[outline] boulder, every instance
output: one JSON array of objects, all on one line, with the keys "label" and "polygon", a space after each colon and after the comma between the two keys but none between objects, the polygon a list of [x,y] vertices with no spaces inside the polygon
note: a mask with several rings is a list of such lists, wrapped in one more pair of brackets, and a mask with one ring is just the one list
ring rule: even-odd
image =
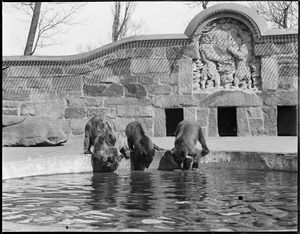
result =
[{"label": "boulder", "polygon": [[69,136],[70,131],[70,127],[65,120],[53,118],[54,117],[45,117],[23,116],[3,116],[2,129],[2,146],[45,146],[58,145],[67,141]]},{"label": "boulder", "polygon": [[162,157],[159,163],[158,170],[165,171],[172,171],[177,169],[181,169],[180,168],[176,162],[175,164],[173,157],[172,159],[172,154],[170,150],[167,150]]}]

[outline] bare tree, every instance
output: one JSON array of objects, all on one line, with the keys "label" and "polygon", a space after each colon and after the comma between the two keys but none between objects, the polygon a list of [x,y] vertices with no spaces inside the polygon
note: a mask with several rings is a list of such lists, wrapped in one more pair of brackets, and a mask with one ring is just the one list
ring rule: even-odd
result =
[{"label": "bare tree", "polygon": [[[14,3],[7,3],[17,10],[21,10],[31,17],[31,23],[24,51],[24,55],[33,55],[36,51],[37,48],[41,48],[53,45],[58,44],[58,42],[55,38],[56,35],[65,33],[68,31],[68,27],[61,27],[64,26],[68,26],[80,23],[76,21],[75,22],[74,17],[79,11],[86,3],[80,3],[58,2],[16,2]],[[79,22],[82,23],[83,19]]]},{"label": "bare tree", "polygon": [[298,1],[255,1],[248,4],[259,13],[266,21],[271,23],[271,27],[280,29],[285,28],[289,28],[298,27]]},{"label": "bare tree", "polygon": [[142,32],[146,29],[144,20],[134,21],[132,17],[137,5],[137,3],[133,2],[115,2],[113,3],[112,12],[113,17],[112,34],[112,41],[114,42],[120,39],[122,39],[129,36],[136,35],[140,34]]},{"label": "bare tree", "polygon": [[199,7],[200,6],[204,9],[206,9],[209,2],[210,1],[196,1],[189,3],[185,3],[191,7]]}]

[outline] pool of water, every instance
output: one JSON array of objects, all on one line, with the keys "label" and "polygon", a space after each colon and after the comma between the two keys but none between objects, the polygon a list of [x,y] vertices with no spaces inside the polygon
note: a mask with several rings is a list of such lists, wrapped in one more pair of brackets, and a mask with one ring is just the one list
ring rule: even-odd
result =
[{"label": "pool of water", "polygon": [[105,230],[109,229],[122,230],[132,228],[147,231],[245,231],[272,230],[297,230],[297,173],[238,170],[210,170],[201,169],[190,171],[155,171],[116,173],[86,173],[28,177],[20,179],[11,179],[3,181],[2,202],[2,220],[19,224],[31,224],[39,226],[53,226],[72,229]]}]

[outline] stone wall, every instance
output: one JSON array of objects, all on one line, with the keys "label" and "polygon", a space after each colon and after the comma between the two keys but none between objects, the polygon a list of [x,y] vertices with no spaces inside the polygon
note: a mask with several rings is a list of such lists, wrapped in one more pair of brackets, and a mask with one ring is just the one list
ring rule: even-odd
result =
[{"label": "stone wall", "polygon": [[[230,45],[223,46],[223,55],[228,59],[226,63],[231,65],[219,72],[223,87],[215,87],[215,78],[209,74],[208,63],[212,62],[217,68],[225,64],[223,60],[219,62],[212,60],[205,63],[201,54],[206,49],[212,46],[201,47],[201,37],[195,37],[195,31],[190,35],[180,34],[172,35],[143,36],[126,39],[78,56],[50,57],[35,56],[29,57],[3,57],[2,69],[3,79],[3,115],[34,116],[49,116],[68,120],[73,135],[84,135],[84,127],[87,121],[95,114],[104,114],[114,121],[117,131],[124,132],[126,125],[133,120],[139,120],[146,128],[149,136],[166,136],[166,123],[165,108],[183,108],[184,119],[193,119],[200,122],[206,137],[218,137],[218,107],[236,107],[237,123],[237,136],[244,136],[277,135],[277,106],[298,106],[298,38],[297,33],[269,32],[264,35],[255,35],[256,29],[251,28],[251,23],[247,23],[242,15],[238,18],[239,12],[232,10],[233,21],[228,21],[231,16],[227,15],[224,22],[217,17],[221,10],[215,7],[215,15],[209,10],[210,16],[219,20],[216,27],[228,27],[223,24],[236,23],[240,27],[244,27],[247,33],[248,51],[256,65],[250,76],[241,77],[239,81],[252,82],[247,88],[241,85],[233,88],[237,72],[232,70],[237,69],[238,58],[224,52]],[[198,22],[197,27],[202,30],[213,30],[208,16],[203,15],[204,22]],[[205,85],[201,86],[204,68],[208,73]],[[195,61],[200,61],[201,65],[195,71]],[[227,4],[227,9],[235,9]],[[259,85],[255,86],[255,78]],[[216,50],[219,56],[221,50]],[[237,40],[234,35],[232,40]],[[230,34],[227,28],[226,34]],[[191,23],[195,24],[194,19]]]}]

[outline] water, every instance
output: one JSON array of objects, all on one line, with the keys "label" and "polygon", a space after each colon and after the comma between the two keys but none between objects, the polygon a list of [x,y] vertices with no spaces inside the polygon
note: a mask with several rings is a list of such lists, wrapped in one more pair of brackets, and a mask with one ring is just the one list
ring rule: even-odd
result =
[{"label": "water", "polygon": [[125,174],[109,173],[87,173],[29,177],[20,179],[11,179],[3,182],[2,205],[2,220],[20,224],[30,224],[42,226],[68,227],[74,229],[103,230],[110,229],[121,230],[132,228],[147,231],[241,231],[276,230],[297,230],[297,173],[236,170],[202,170],[163,172],[165,171],[130,172]]}]

